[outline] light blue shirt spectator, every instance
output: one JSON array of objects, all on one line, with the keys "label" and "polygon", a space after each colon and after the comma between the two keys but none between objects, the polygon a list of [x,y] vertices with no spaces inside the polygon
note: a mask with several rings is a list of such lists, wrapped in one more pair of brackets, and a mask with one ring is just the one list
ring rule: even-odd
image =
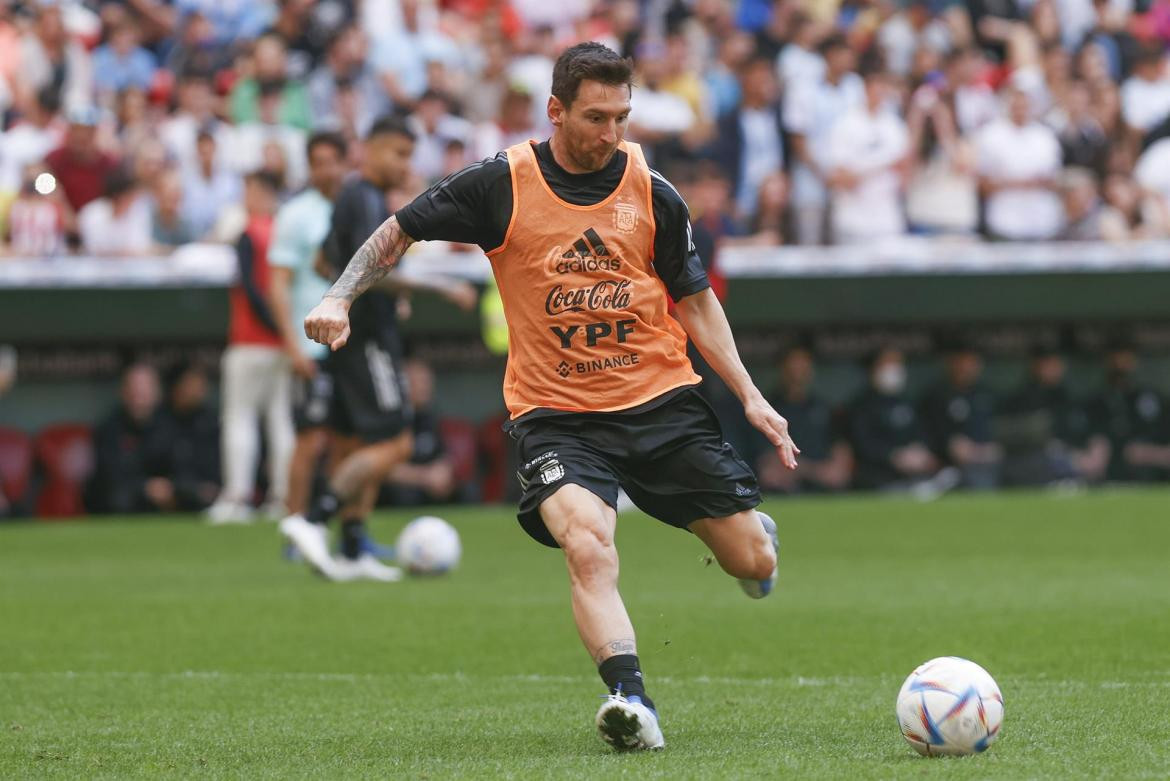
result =
[{"label": "light blue shirt spectator", "polygon": [[241,203],[242,197],[242,183],[239,175],[220,169],[213,172],[210,177],[206,177],[198,167],[185,173],[183,181],[183,207],[188,221],[197,236],[201,238],[206,237],[215,226],[222,212],[230,206]]},{"label": "light blue shirt spectator", "polygon": [[288,201],[277,212],[268,254],[269,265],[287,268],[293,272],[291,296],[293,331],[301,335],[301,349],[305,356],[314,360],[325,356],[328,351],[326,347],[305,337],[302,323],[313,307],[319,302],[330,287],[330,283],[318,275],[314,269],[315,257],[330,228],[333,204],[314,188],[308,188]]},{"label": "light blue shirt spectator", "polygon": [[174,4],[180,18],[197,11],[210,22],[215,31],[217,41],[224,43],[240,40],[249,40],[257,37],[268,28],[276,15],[275,3],[270,0],[176,0]]}]

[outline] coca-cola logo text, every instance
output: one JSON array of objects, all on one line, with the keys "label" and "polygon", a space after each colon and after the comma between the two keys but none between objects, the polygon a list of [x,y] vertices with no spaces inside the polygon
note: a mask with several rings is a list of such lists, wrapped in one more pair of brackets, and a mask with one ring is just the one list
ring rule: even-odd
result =
[{"label": "coca-cola logo text", "polygon": [[568,312],[574,312],[629,309],[631,299],[631,282],[628,278],[621,280],[600,280],[591,286],[567,290],[561,285],[554,286],[549,292],[546,298],[546,313],[553,316]]}]

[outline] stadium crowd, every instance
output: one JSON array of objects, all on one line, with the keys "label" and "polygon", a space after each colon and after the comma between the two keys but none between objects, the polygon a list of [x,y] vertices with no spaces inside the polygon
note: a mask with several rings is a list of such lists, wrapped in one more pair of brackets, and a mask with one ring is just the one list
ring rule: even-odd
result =
[{"label": "stadium crowd", "polygon": [[[209,0],[0,0],[0,254],[20,257],[157,255],[191,242],[235,243],[255,222],[310,184],[310,139],[333,132],[352,172],[363,164],[363,139],[379,117],[398,115],[414,137],[410,175],[386,194],[393,210],[445,176],[516,142],[548,136],[545,106],[553,60],[564,47],[583,38],[603,41],[636,62],[630,137],[644,146],[652,165],[677,184],[690,206],[696,244],[710,265],[723,247],[868,243],[914,234],[982,240],[1123,240],[1170,237],[1170,6],[1159,0],[775,0],[639,2],[635,0],[337,0],[222,3]],[[1165,479],[1170,475],[1170,419],[1159,396],[1132,381],[1133,350],[1111,351],[1104,390],[1091,401],[1068,396],[1059,354],[1036,355],[1030,385],[997,400],[977,382],[982,360],[968,348],[947,357],[946,382],[920,399],[906,396],[904,355],[889,349],[872,356],[869,389],[843,409],[832,408],[810,391],[813,354],[798,348],[784,357],[775,402],[806,453],[795,477],[779,468],[760,444],[736,443],[756,460],[763,487],[782,492],[896,487],[928,497],[953,487]],[[220,435],[203,368],[185,365],[168,374],[165,394],[155,369],[137,364],[126,371],[119,407],[94,432],[95,467],[85,505],[94,512],[205,508],[221,490]],[[504,483],[481,468],[497,445],[471,445],[425,413],[415,441],[429,443],[388,492],[399,501],[479,497],[474,479]],[[461,440],[459,465],[444,461],[443,440]],[[424,396],[430,380],[411,378]]]},{"label": "stadium crowd", "polygon": [[1170,225],[1170,86],[1165,53],[1170,34],[1165,3],[1154,0],[742,0],[537,2],[533,0],[289,0],[224,3],[207,0],[6,0],[0,3],[0,222],[7,254],[52,255],[70,248],[97,255],[153,254],[192,240],[227,239],[240,229],[244,175],[262,168],[276,176],[285,196],[305,185],[305,139],[314,130],[331,129],[355,141],[385,112],[403,113],[418,136],[412,181],[394,199],[401,202],[437,179],[518,140],[546,135],[545,103],[553,59],[564,46],[580,39],[599,39],[635,60],[638,84],[629,136],[649,149],[652,164],[673,180],[701,184],[691,206],[695,220],[722,242],[765,245],[869,242],[910,232],[1014,240],[1147,238],[1167,235]]}]

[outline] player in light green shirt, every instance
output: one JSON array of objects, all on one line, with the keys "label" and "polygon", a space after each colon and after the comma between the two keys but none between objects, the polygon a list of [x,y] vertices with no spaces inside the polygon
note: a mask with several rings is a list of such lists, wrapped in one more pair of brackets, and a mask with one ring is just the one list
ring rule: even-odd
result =
[{"label": "player in light green shirt", "polygon": [[315,133],[306,144],[310,186],[285,204],[277,213],[269,250],[271,304],[294,375],[293,394],[297,438],[292,462],[287,502],[290,513],[304,513],[308,501],[315,466],[328,441],[327,425],[332,399],[331,378],[322,365],[329,350],[307,338],[301,325],[308,313],[329,288],[330,282],[319,275],[314,267],[316,258],[330,228],[334,199],[346,172],[346,142],[338,133]]}]

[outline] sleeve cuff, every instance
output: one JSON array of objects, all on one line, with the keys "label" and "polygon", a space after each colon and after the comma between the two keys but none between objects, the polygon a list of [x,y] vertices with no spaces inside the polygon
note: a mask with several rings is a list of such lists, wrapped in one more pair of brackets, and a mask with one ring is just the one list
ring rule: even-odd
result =
[{"label": "sleeve cuff", "polygon": [[712,286],[708,278],[705,273],[703,276],[690,280],[683,284],[678,284],[672,287],[668,292],[675,303],[679,302],[682,298],[704,291]]}]

